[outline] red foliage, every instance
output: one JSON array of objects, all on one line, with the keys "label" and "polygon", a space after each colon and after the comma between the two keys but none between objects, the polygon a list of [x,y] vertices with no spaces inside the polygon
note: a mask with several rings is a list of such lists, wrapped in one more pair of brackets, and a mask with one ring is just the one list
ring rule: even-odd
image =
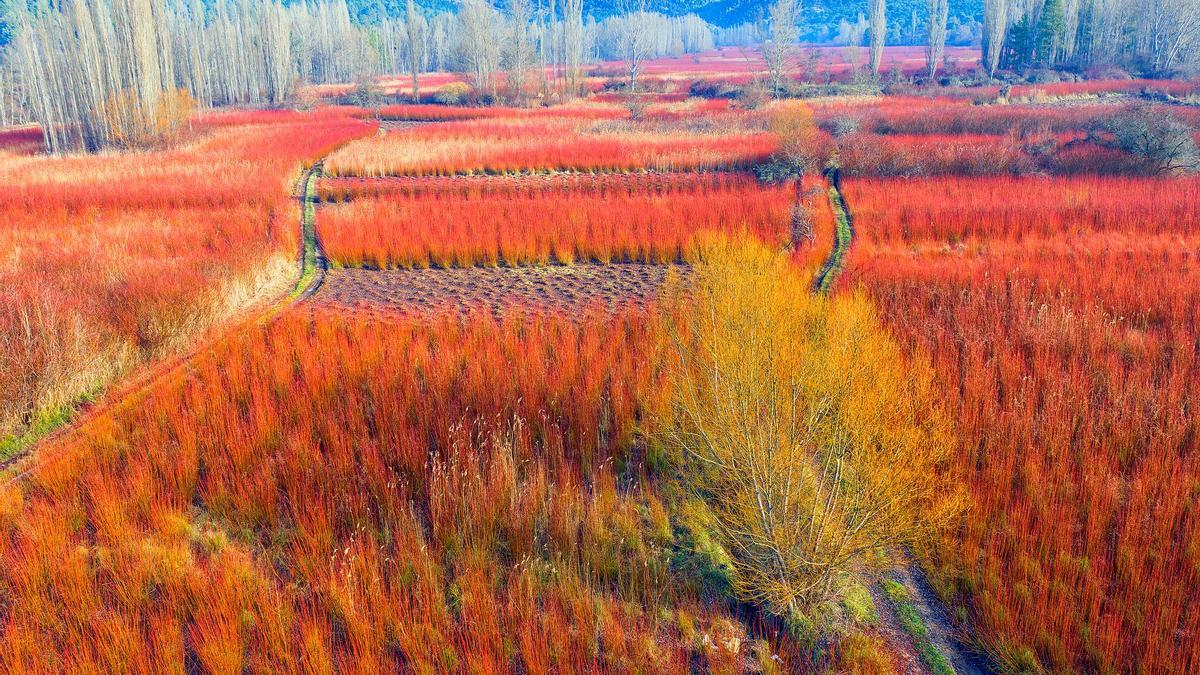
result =
[{"label": "red foliage", "polygon": [[1165,179],[1098,177],[1063,179],[1001,177],[983,178],[947,177],[934,180],[898,180],[846,181],[845,192],[856,217],[868,225],[856,232],[855,245],[900,247],[944,240],[953,244],[994,246],[1003,242],[1081,240],[1098,233],[1141,234],[1145,236],[1200,235],[1200,178]]},{"label": "red foliage", "polygon": [[[188,662],[213,671],[329,669],[358,672],[455,670],[465,664],[489,672],[680,671],[694,661],[719,664],[724,650],[696,648],[676,625],[705,630],[722,614],[670,581],[665,511],[635,462],[634,425],[666,387],[652,356],[658,328],[639,315],[583,321],[515,318],[502,326],[490,321],[376,324],[296,315],[220,344],[145,396],[127,402],[46,450],[31,479],[0,492],[0,577],[8,610],[0,618],[0,661],[20,670],[183,670]],[[660,620],[659,608],[681,613],[678,622]]]},{"label": "red foliage", "polygon": [[849,181],[846,195],[856,215],[856,237],[848,273],[873,295],[891,326],[912,349],[930,354],[962,437],[959,458],[976,498],[970,517],[935,557],[948,583],[969,598],[975,629],[998,652],[1016,664],[1032,655],[1054,671],[1190,672],[1200,668],[1200,642],[1185,637],[1200,633],[1200,546],[1200,514],[1195,486],[1200,478],[1200,432],[1194,412],[1200,404],[1200,233],[1200,180],[1085,179]]},{"label": "red foliage", "polygon": [[7,253],[0,270],[0,386],[0,438],[21,431],[43,413],[94,391],[145,357],[157,355],[212,318],[209,305],[245,301],[221,296],[224,283],[260,283],[269,258],[293,257],[299,246],[293,186],[299,168],[352,137],[370,132],[370,125],[340,116],[259,114],[259,123],[247,124],[244,115],[211,117],[202,123],[201,136],[182,148],[158,152],[62,157],[9,157],[0,162],[0,176],[9,187],[0,196],[5,225],[0,231],[0,249]]},{"label": "red foliage", "polygon": [[739,128],[740,118],[720,119],[712,130],[698,131],[625,121],[595,122],[590,108],[584,107],[578,115],[560,115],[558,108],[539,116],[525,116],[443,123],[390,132],[384,136],[359,141],[331,156],[326,169],[333,176],[443,175],[563,170],[599,172],[647,170],[734,169],[760,161],[775,150],[775,140],[768,134]]},{"label": "red foliage", "polygon": [[36,154],[44,148],[44,142],[42,132],[39,127],[34,127],[13,128],[0,130],[0,153],[6,153],[20,155],[27,155]]},{"label": "red foliage", "polygon": [[[389,267],[460,266],[588,261],[626,261],[669,262],[686,258],[696,233],[711,230],[748,231],[779,245],[787,244],[796,186],[762,187],[752,178],[738,175],[654,174],[637,176],[565,177],[554,179],[424,179],[368,183],[378,195],[386,185],[389,197],[356,198],[351,202],[321,209],[317,223],[328,257],[336,263],[384,268]],[[346,181],[321,188],[326,196],[347,185]]]}]

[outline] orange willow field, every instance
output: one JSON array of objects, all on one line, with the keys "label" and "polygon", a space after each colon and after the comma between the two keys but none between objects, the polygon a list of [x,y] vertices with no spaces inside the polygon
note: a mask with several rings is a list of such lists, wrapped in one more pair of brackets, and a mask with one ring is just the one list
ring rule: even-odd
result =
[{"label": "orange willow field", "polygon": [[229,673],[261,669],[378,671],[390,669],[398,655],[413,671],[445,671],[467,666],[498,672],[515,663],[532,673],[604,669],[677,670],[690,658],[676,628],[639,609],[668,599],[699,630],[719,619],[681,590],[667,589],[669,524],[664,506],[652,491],[616,484],[631,456],[634,425],[662,387],[662,374],[646,366],[657,328],[634,316],[576,323],[548,320],[402,323],[387,327],[299,313],[217,348],[192,365],[192,372],[82,428],[18,491],[8,491],[1,519],[6,616],[3,660],[16,668],[46,671],[97,665],[103,670],[180,671],[189,657],[205,670]]},{"label": "orange willow field", "polygon": [[1200,668],[1200,544],[1200,416],[1200,182],[1196,179],[945,179],[851,182],[845,191],[856,215],[856,241],[849,273],[876,299],[893,330],[914,349],[930,354],[962,437],[959,457],[975,496],[975,511],[957,534],[948,538],[932,557],[947,590],[969,601],[970,619],[984,641],[1013,669],[1039,662],[1056,670],[1190,672]]},{"label": "orange willow field", "polygon": [[[1200,135],[1195,82],[1073,81],[1044,86],[870,84],[831,50],[811,50],[806,100],[773,101],[753,87],[760,60],[724,50],[689,59],[653,59],[643,98],[630,101],[621,64],[598,65],[583,77],[588,94],[566,104],[443,105],[407,98],[408,79],[308,87],[304,95],[378,100],[368,108],[305,102],[309,110],[206,110],[161,146],[49,157],[34,126],[0,130],[0,632],[0,672],[275,673],[679,673],[1192,673],[1200,668],[1200,176],[1129,140],[1130,128],[1187,146]],[[463,76],[422,74],[422,96],[459,92]],[[903,80],[921,70],[913,47],[888,53]]]}]

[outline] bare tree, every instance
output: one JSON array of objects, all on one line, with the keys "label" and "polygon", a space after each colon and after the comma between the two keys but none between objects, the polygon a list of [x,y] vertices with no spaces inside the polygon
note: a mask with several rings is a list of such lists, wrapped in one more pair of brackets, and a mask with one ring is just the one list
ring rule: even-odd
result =
[{"label": "bare tree", "polygon": [[940,63],[943,59],[947,33],[949,5],[949,0],[928,0],[929,17],[929,38],[927,48],[927,68],[928,76],[931,81],[935,80]]},{"label": "bare tree", "polygon": [[646,8],[646,0],[623,0],[622,5],[623,11],[621,37],[621,50],[628,74],[627,92],[630,105],[636,105],[637,97],[637,83],[643,61],[649,56],[651,50],[650,15]]},{"label": "bare tree", "polygon": [[407,36],[407,46],[408,68],[411,75],[412,97],[414,102],[418,102],[420,98],[419,85],[419,74],[421,67],[421,33],[418,21],[419,16],[415,8],[415,0],[407,0],[406,7],[405,27]]},{"label": "bare tree", "polygon": [[984,13],[983,64],[990,75],[994,76],[999,66],[1004,47],[1008,26],[1008,0],[985,0]]},{"label": "bare tree", "polygon": [[515,102],[521,105],[525,104],[526,90],[526,81],[529,69],[533,61],[533,48],[530,29],[532,10],[530,0],[509,0],[509,40],[507,45],[507,57],[509,65],[508,87],[510,95]]},{"label": "bare tree", "polygon": [[500,18],[498,12],[485,0],[460,0],[458,14],[460,46],[464,63],[472,75],[473,83],[477,91],[489,94],[494,98],[496,94],[496,83],[495,74],[499,67],[500,55]]},{"label": "bare tree", "polygon": [[1146,28],[1147,59],[1153,72],[1157,74],[1169,74],[1185,57],[1195,58],[1200,50],[1200,3],[1196,0],[1149,0],[1143,5]]},{"label": "bare tree", "polygon": [[870,25],[870,66],[872,74],[879,75],[882,65],[887,30],[886,13],[886,0],[869,0],[868,10]]},{"label": "bare tree", "polygon": [[762,53],[768,72],[769,84],[774,96],[782,89],[789,61],[795,49],[799,36],[799,23],[801,16],[801,4],[799,0],[777,0],[770,7],[768,14],[767,25],[764,32],[769,37],[762,47]]},{"label": "bare tree", "polygon": [[564,0],[563,7],[563,52],[565,64],[565,92],[568,98],[572,98],[578,95],[581,84],[581,62],[583,57],[584,41],[584,29],[582,16],[583,0]]}]

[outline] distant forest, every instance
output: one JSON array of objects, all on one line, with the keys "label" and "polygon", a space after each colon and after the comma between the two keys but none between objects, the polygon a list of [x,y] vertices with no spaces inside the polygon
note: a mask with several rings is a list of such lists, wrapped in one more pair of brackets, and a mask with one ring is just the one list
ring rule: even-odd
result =
[{"label": "distant forest", "polygon": [[[694,14],[716,27],[727,28],[760,20],[769,4],[761,0],[647,0],[646,10],[670,16]],[[815,0],[802,3],[801,36],[809,42],[835,42],[843,22],[852,24],[868,14],[867,0]],[[888,0],[889,28],[894,34],[893,44],[920,44],[926,37],[928,9],[928,0]],[[403,18],[405,10],[405,0],[347,0],[352,13],[362,23],[375,23],[384,18]],[[983,0],[951,0],[949,25],[977,26],[983,21]],[[621,0],[583,0],[584,14],[600,20],[623,13]],[[453,11],[457,5],[456,0],[418,0],[417,4],[428,12]],[[503,8],[508,0],[503,0],[496,4]],[[955,35],[951,29],[951,44]]]},{"label": "distant forest", "polygon": [[[768,3],[757,0],[647,0],[646,10],[670,16],[694,14],[715,27],[726,28],[760,21]],[[818,43],[845,42],[846,24],[860,24],[868,13],[867,0],[817,0],[803,4],[800,36],[806,41]],[[921,44],[927,35],[928,0],[889,0],[888,19],[891,44]],[[979,39],[979,27],[983,18],[983,0],[954,0],[950,3],[949,44],[965,44]],[[406,9],[406,0],[346,0],[352,19],[364,25],[377,24],[386,19],[403,19]],[[583,0],[584,14],[598,21],[621,14],[621,0]],[[14,0],[0,0],[0,46],[12,40],[12,19]],[[459,4],[457,0],[417,0],[416,5],[426,14],[454,12]],[[206,9],[216,4],[214,0],[201,0]],[[284,5],[300,4],[303,0],[285,0]],[[503,10],[508,0],[501,0],[495,5]],[[545,7],[552,0],[542,0]],[[33,9],[36,3],[28,2]]]}]

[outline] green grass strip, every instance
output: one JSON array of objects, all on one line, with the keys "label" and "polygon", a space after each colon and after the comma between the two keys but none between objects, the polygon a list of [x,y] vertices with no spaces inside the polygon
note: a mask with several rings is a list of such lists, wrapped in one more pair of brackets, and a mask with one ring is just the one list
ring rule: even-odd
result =
[{"label": "green grass strip", "polygon": [[315,223],[316,213],[316,186],[321,174],[320,167],[314,167],[307,176],[304,189],[302,223],[303,251],[301,275],[290,297],[295,298],[307,290],[316,276],[320,260],[316,237]]},{"label": "green grass strip", "polygon": [[955,671],[946,658],[932,643],[928,629],[911,599],[909,591],[904,585],[892,580],[884,580],[883,585],[886,594],[895,607],[898,620],[902,627],[911,637],[916,650],[935,675],[954,675]]},{"label": "green grass strip", "polygon": [[841,194],[833,180],[829,189],[829,197],[836,222],[835,246],[828,259],[817,277],[816,288],[818,292],[828,294],[844,267],[846,257],[852,242],[853,232],[850,218]]}]

